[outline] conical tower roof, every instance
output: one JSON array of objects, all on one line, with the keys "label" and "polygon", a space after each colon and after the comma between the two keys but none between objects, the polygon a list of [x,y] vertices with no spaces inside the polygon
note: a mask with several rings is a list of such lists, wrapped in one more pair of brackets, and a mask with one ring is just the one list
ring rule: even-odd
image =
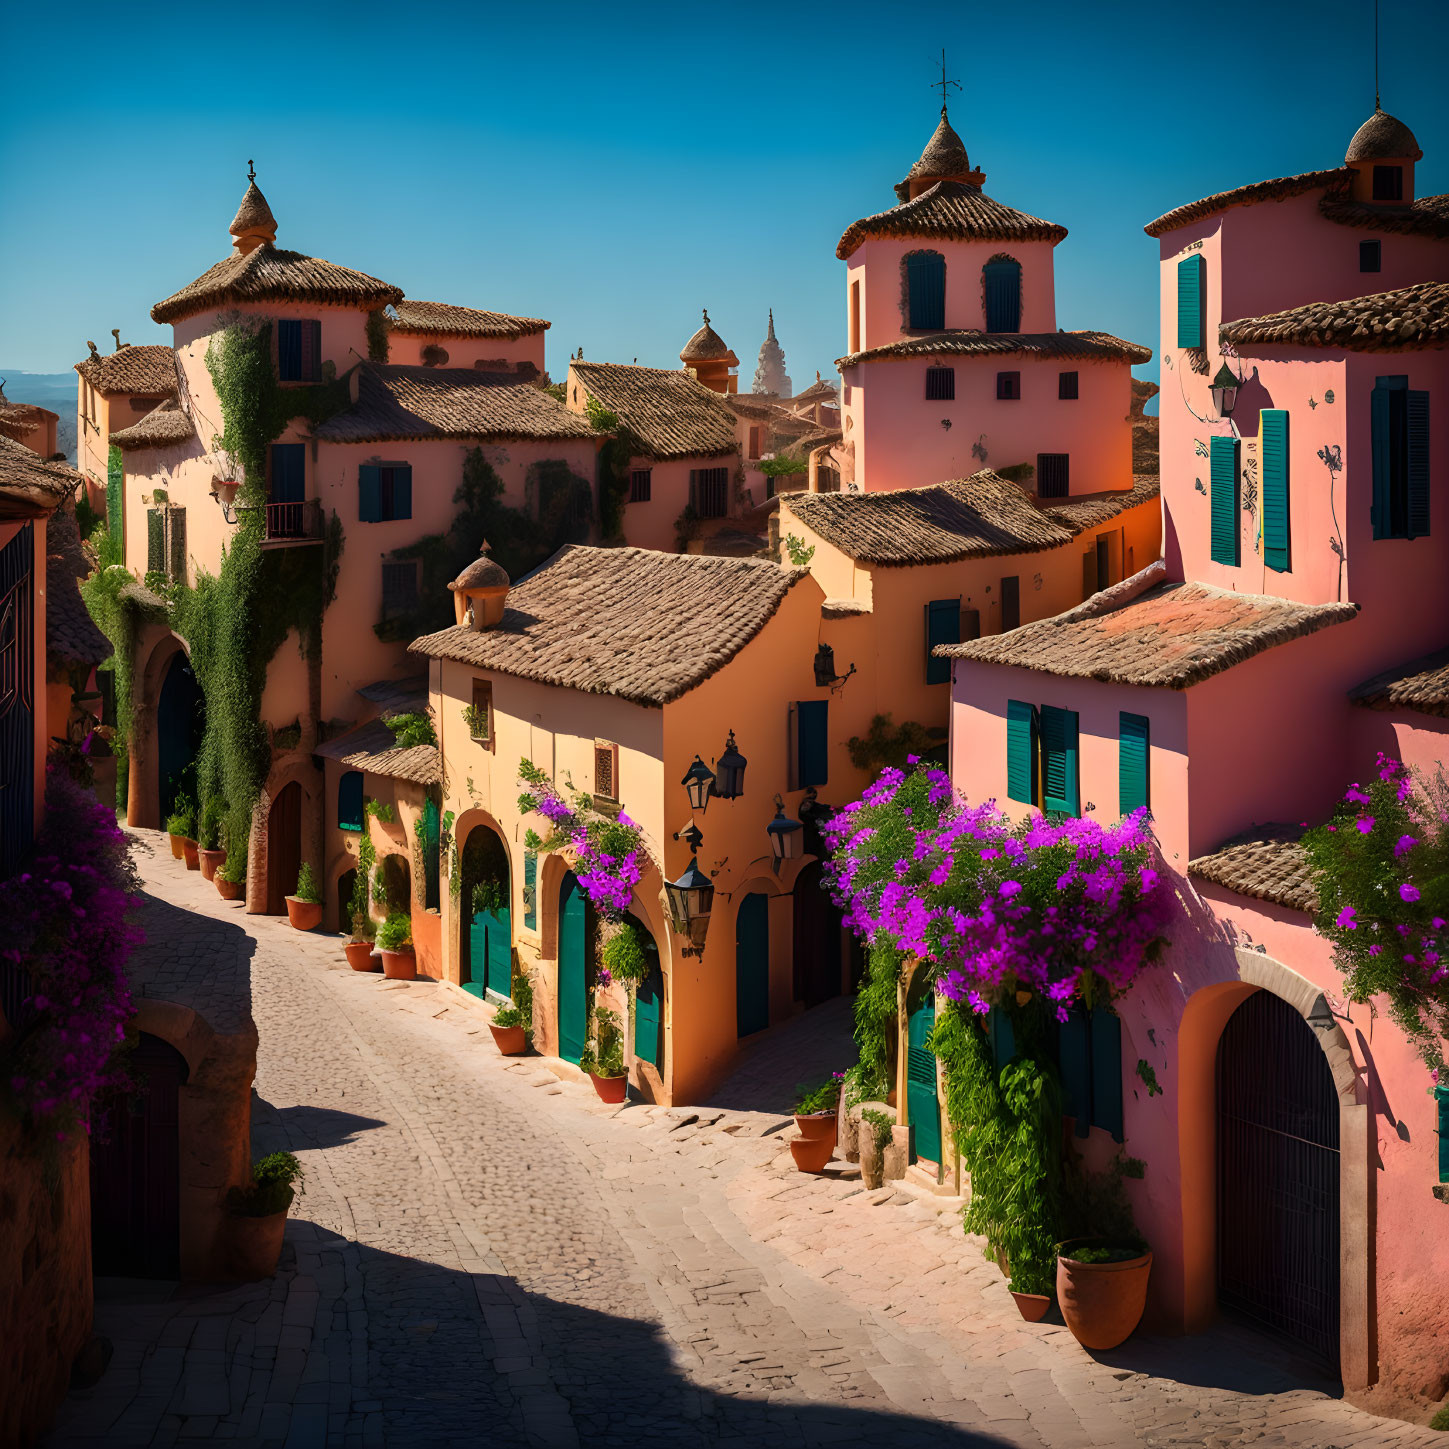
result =
[{"label": "conical tower roof", "polygon": [[939,123],[917,162],[912,166],[905,179],[894,188],[901,201],[909,199],[913,181],[917,191],[934,182],[947,179],[961,181],[980,186],[984,181],[984,173],[973,171],[964,143],[949,123],[947,109],[943,105]]},{"label": "conical tower roof", "polygon": [[710,325],[707,310],[703,314],[703,324],[687,342],[679,355],[681,362],[688,364],[711,361],[726,362],[733,366],[738,364],[738,359]]},{"label": "conical tower roof", "polygon": [[264,196],[255,183],[254,174],[249,173],[249,185],[229,229],[238,249],[249,250],[260,242],[275,243],[277,222]]}]

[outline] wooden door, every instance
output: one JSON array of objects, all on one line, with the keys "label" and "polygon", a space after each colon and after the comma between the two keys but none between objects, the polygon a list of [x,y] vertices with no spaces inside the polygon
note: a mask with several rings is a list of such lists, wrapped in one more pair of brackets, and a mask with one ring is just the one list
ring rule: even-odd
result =
[{"label": "wooden door", "polygon": [[923,992],[908,1017],[907,1112],[912,1132],[914,1153],[917,1158],[938,1164],[941,1159],[941,1137],[936,1065],[936,1058],[926,1045],[935,1021],[933,993]]},{"label": "wooden door", "polygon": [[283,915],[286,911],[285,896],[295,893],[302,859],[301,834],[302,791],[299,783],[292,781],[275,797],[270,810],[268,824],[268,913]]},{"label": "wooden door", "polygon": [[794,957],[794,995],[809,1008],[841,993],[842,956],[841,922],[839,913],[824,886],[822,867],[814,861],[800,872],[793,891],[794,905],[793,945]]},{"label": "wooden door", "polygon": [[485,989],[511,1000],[511,914],[509,906],[501,906],[496,911],[478,910],[473,913],[468,932],[468,958],[464,963],[464,989],[477,996],[484,996]]},{"label": "wooden door", "polygon": [[769,971],[768,897],[759,891],[744,896],[736,919],[736,980],[737,1036],[744,1037],[769,1027]]},{"label": "wooden door", "polygon": [[157,773],[159,796],[159,823],[164,827],[167,818],[174,810],[178,795],[195,796],[194,762],[204,733],[205,718],[203,697],[188,658],[179,650],[171,659],[159,696],[157,710]]},{"label": "wooden door", "polygon": [[558,939],[558,1021],[559,1054],[563,1059],[576,1063],[580,1061],[586,1042],[587,1020],[587,903],[582,888],[571,871],[565,876],[560,892]]}]

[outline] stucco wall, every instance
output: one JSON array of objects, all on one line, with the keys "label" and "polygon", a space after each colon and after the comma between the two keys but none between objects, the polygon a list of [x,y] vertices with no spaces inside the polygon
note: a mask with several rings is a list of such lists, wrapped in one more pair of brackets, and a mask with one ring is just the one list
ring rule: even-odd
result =
[{"label": "stucco wall", "polygon": [[481,362],[506,364],[506,369],[516,369],[520,363],[529,364],[541,375],[544,371],[545,334],[541,332],[517,338],[477,338],[443,334],[423,336],[392,331],[389,336],[388,363],[417,365],[426,362],[423,353],[430,346],[440,346],[447,354],[447,361],[438,365],[454,368],[472,368]]}]

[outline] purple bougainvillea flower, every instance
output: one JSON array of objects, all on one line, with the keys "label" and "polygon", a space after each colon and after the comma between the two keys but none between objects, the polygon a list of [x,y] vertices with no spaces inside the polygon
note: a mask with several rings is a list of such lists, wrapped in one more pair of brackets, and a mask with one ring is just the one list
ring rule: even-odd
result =
[{"label": "purple bougainvillea flower", "polygon": [[1356,823],[1356,827],[1359,833],[1366,835],[1371,833],[1375,824],[1375,818],[1371,816],[1366,816],[1358,819]]},{"label": "purple bougainvillea flower", "polygon": [[1414,847],[1418,842],[1416,838],[1408,834],[1404,834],[1399,837],[1394,846],[1394,854],[1396,858],[1401,857]]},{"label": "purple bougainvillea flower", "polygon": [[1382,952],[1382,945],[1375,944],[1368,947],[1368,954],[1372,957],[1376,957]]},{"label": "purple bougainvillea flower", "polygon": [[1410,882],[1403,882],[1399,888],[1400,898],[1407,903],[1417,902],[1420,898],[1420,890]]},{"label": "purple bougainvillea flower", "polygon": [[1335,925],[1340,928],[1351,930],[1357,928],[1356,913],[1356,907],[1348,906],[1341,910],[1335,920]]}]

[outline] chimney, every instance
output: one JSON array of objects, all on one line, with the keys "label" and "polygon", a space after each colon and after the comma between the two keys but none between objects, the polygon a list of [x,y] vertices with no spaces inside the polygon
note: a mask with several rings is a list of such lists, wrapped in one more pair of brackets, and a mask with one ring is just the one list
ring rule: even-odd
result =
[{"label": "chimney", "polygon": [[456,626],[481,631],[496,626],[502,619],[511,582],[505,570],[488,556],[489,546],[485,539],[480,548],[479,557],[448,585],[454,596]]}]

